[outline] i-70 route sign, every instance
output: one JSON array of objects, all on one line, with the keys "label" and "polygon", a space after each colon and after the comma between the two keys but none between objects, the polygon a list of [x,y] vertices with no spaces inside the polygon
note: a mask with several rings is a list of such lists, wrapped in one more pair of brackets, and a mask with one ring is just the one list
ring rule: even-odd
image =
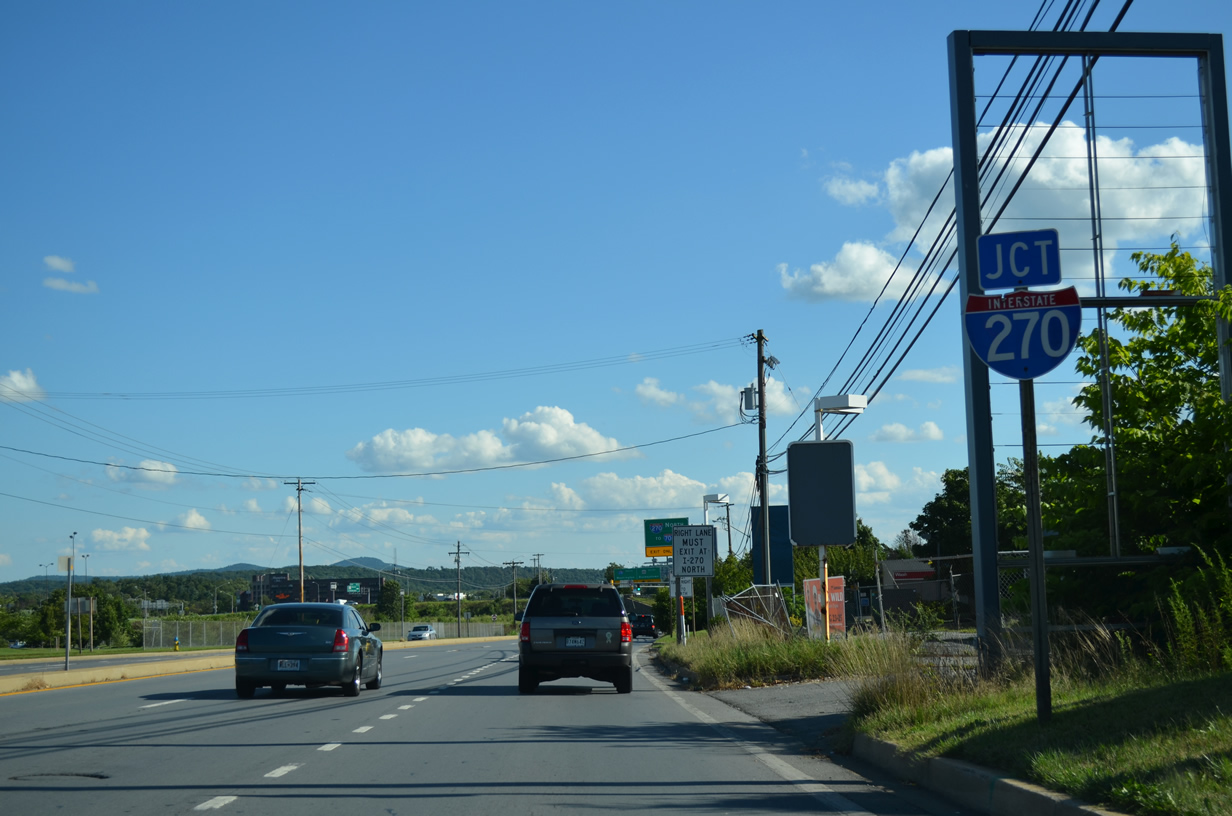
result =
[{"label": "i-70 route sign", "polygon": [[992,369],[1008,377],[1021,380],[1038,378],[1056,368],[1075,346],[1081,327],[1081,304],[1076,288],[1068,288],[1049,291],[1017,291],[998,296],[968,295],[964,317],[968,341],[976,355]]}]

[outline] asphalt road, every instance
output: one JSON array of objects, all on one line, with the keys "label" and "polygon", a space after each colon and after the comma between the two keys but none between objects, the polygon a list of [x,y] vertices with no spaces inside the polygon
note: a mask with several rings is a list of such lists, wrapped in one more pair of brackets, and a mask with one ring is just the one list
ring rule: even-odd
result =
[{"label": "asphalt road", "polygon": [[716,697],[678,689],[652,669],[644,646],[640,646],[633,694],[619,696],[610,685],[577,679],[545,683],[535,695],[518,695],[516,688],[516,643],[450,643],[386,653],[384,688],[347,699],[337,690],[290,689],[277,697],[263,688],[252,701],[236,698],[230,669],[0,696],[0,798],[7,813],[153,814],[215,812],[223,814],[520,814],[670,811],[689,814],[856,813],[902,816],[961,812],[915,791],[890,792],[840,764],[810,755],[798,742]]}]

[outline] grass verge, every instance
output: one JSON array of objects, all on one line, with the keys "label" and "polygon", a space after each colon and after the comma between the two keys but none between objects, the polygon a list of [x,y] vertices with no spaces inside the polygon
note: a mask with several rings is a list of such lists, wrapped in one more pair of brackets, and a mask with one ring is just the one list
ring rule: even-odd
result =
[{"label": "grass verge", "polygon": [[943,756],[970,761],[1090,802],[1145,816],[1232,816],[1232,671],[1174,674],[1136,657],[1111,635],[1086,636],[1080,643],[1057,643],[1054,650],[1051,719],[1045,725],[1038,723],[1034,679],[1029,663],[1008,660],[996,676],[977,681],[973,675],[923,658],[923,640],[903,633],[862,636],[831,644],[784,639],[770,633],[737,629],[708,639],[694,638],[687,646],[661,645],[661,654],[697,687],[718,688],[840,676],[852,682],[851,716],[846,727],[848,744],[860,732],[884,739],[925,757]]}]

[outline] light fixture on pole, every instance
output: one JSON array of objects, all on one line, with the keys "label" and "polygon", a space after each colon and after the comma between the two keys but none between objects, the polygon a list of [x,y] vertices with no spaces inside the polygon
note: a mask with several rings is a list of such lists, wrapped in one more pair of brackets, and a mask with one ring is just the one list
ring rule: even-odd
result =
[{"label": "light fixture on pole", "polygon": [[867,407],[867,397],[863,395],[839,395],[828,397],[818,397],[814,399],[815,427],[815,439],[822,442],[825,438],[822,419],[824,414],[840,414],[857,415],[862,413]]}]

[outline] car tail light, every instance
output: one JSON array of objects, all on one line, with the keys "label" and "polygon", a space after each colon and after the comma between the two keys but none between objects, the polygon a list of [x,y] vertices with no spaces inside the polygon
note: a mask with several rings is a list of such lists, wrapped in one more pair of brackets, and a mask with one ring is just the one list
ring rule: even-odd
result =
[{"label": "car tail light", "polygon": [[622,643],[628,642],[632,642],[633,638],[632,627],[630,623],[626,621],[621,623],[621,630],[620,639]]},{"label": "car tail light", "polygon": [[248,640],[248,629],[243,629],[237,636],[235,646],[236,652],[245,652],[249,651]]},{"label": "car tail light", "polygon": [[333,645],[333,652],[338,653],[346,653],[349,649],[349,637],[345,631],[341,629],[336,629]]},{"label": "car tail light", "polygon": [[520,642],[530,642],[531,638],[529,621],[523,619],[520,630]]}]

